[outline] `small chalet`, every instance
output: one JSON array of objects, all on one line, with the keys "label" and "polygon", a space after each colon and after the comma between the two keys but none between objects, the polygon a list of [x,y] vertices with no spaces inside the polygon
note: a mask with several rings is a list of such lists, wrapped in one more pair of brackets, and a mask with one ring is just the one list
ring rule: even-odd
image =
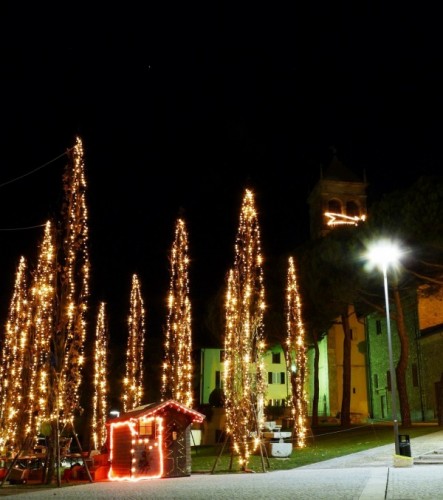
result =
[{"label": "small chalet", "polygon": [[202,423],[205,415],[187,407],[174,400],[168,400],[160,403],[152,403],[141,406],[123,414],[117,418],[108,420],[107,427],[109,457],[110,467],[108,476],[110,480],[132,480],[151,479],[163,477],[176,477],[189,476],[191,472],[191,423]]}]

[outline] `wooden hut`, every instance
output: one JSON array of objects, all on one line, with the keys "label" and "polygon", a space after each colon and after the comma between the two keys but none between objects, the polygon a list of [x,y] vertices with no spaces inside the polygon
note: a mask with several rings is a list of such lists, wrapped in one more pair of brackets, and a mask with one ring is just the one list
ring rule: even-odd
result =
[{"label": "wooden hut", "polygon": [[205,415],[187,407],[174,400],[168,400],[163,402],[146,404],[123,414],[107,422],[109,459],[110,467],[108,476],[110,480],[137,480],[146,479],[189,476],[191,472],[191,444],[190,440],[192,423],[202,423]]}]

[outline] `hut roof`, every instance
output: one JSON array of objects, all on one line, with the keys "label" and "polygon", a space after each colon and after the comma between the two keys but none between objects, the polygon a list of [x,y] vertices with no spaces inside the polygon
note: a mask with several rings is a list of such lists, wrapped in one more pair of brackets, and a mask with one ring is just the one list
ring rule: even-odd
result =
[{"label": "hut roof", "polygon": [[200,423],[204,421],[205,415],[182,404],[175,400],[171,399],[166,401],[149,403],[135,408],[120,415],[119,417],[108,420],[108,422],[116,422],[125,421],[131,419],[136,419],[147,416],[163,415],[167,410],[173,409],[188,416],[192,422],[196,422]]}]

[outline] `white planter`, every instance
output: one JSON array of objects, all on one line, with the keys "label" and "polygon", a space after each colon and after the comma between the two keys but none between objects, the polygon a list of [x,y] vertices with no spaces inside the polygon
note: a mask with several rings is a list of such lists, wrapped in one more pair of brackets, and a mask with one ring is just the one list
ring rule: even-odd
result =
[{"label": "white planter", "polygon": [[267,442],[266,445],[268,453],[269,456],[281,458],[290,456],[292,452],[292,443],[278,442]]}]

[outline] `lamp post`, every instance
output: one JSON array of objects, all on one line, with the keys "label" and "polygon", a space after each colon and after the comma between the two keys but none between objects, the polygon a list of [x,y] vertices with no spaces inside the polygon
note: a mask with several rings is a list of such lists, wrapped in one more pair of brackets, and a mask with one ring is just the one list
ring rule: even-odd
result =
[{"label": "lamp post", "polygon": [[391,401],[392,415],[394,430],[395,452],[398,456],[400,453],[397,413],[396,393],[397,391],[396,380],[396,376],[393,359],[390,315],[388,290],[387,271],[389,266],[395,266],[400,258],[401,253],[397,245],[391,242],[385,241],[381,241],[369,248],[368,255],[369,261],[379,266],[383,274],[386,316],[388,347],[391,387]]}]

